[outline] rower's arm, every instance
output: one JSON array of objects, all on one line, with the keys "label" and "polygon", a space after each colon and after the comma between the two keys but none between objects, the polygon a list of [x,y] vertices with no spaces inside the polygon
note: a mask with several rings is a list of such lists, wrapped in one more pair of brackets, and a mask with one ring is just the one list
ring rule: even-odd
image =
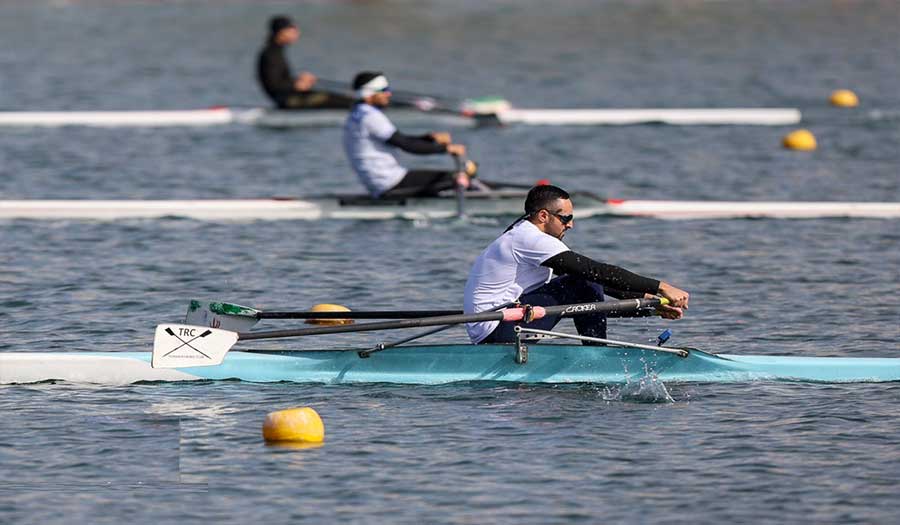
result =
[{"label": "rower's arm", "polygon": [[397,130],[386,142],[409,153],[421,155],[447,153],[447,146],[437,142],[430,135],[426,135],[417,137],[404,134]]},{"label": "rower's arm", "polygon": [[259,57],[258,73],[260,81],[267,91],[273,94],[280,95],[286,95],[295,91],[294,86],[294,80],[290,74],[290,67],[285,60],[274,51],[268,50]]},{"label": "rower's arm", "polygon": [[570,274],[595,282],[622,294],[636,294],[638,298],[645,293],[654,294],[658,293],[660,281],[638,275],[623,268],[613,265],[596,261],[570,250],[558,254],[546,260],[542,265],[551,269],[558,275]]}]

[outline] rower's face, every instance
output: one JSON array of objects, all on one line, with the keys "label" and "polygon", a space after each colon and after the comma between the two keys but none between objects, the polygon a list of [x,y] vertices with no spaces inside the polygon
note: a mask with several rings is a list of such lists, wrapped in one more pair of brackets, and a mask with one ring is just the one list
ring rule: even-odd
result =
[{"label": "rower's face", "polygon": [[558,199],[553,205],[544,210],[547,214],[545,226],[545,233],[561,239],[565,236],[566,232],[574,226],[573,209],[573,205],[570,199]]},{"label": "rower's face", "polygon": [[381,107],[385,107],[389,105],[391,98],[391,91],[381,91],[383,92],[378,92],[373,95],[373,105]]},{"label": "rower's face", "polygon": [[283,45],[289,45],[295,42],[299,39],[300,34],[300,30],[295,27],[287,27],[278,32],[276,37],[276,41]]}]

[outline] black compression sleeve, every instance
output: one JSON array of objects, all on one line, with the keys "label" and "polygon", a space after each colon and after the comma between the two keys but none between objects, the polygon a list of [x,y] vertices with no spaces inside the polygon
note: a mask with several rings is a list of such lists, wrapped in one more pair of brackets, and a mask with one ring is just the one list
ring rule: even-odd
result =
[{"label": "black compression sleeve", "polygon": [[656,294],[660,284],[658,280],[644,277],[614,265],[598,262],[570,250],[559,254],[547,260],[541,265],[552,269],[558,275],[568,274],[578,276],[612,289],[619,294],[645,293]]},{"label": "black compression sleeve", "polygon": [[422,155],[433,154],[446,153],[446,146],[438,143],[425,136],[421,137],[417,137],[406,135],[397,131],[388,139],[387,143],[399,148],[409,153]]}]

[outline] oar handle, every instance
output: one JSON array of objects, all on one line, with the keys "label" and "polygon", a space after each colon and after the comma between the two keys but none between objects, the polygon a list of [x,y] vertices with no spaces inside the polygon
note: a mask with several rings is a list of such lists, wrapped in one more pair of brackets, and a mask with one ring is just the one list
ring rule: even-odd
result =
[{"label": "oar handle", "polygon": [[604,302],[583,303],[577,304],[542,307],[538,306],[532,307],[533,311],[534,319],[538,319],[548,316],[558,315],[561,317],[573,317],[578,315],[582,315],[600,313],[606,314],[616,312],[631,311],[656,307],[670,303],[666,298],[654,298],[650,299],[642,298],[640,299],[632,299]]}]

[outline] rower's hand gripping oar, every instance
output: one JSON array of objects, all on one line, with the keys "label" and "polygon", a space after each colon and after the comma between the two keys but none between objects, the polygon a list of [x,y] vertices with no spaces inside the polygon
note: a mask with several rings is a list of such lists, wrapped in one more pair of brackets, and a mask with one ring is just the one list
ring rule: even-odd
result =
[{"label": "rower's hand gripping oar", "polygon": [[487,321],[519,322],[532,315],[534,320],[555,314],[562,317],[660,306],[665,299],[656,298],[652,299],[636,299],[540,307],[517,307],[473,314],[453,315],[347,325],[325,326],[288,330],[276,330],[240,333],[202,326],[171,324],[157,325],[151,364],[155,368],[180,368],[198,366],[212,366],[221,364],[228,351],[240,340],[270,339],[355,332],[362,332],[435,326]]}]

